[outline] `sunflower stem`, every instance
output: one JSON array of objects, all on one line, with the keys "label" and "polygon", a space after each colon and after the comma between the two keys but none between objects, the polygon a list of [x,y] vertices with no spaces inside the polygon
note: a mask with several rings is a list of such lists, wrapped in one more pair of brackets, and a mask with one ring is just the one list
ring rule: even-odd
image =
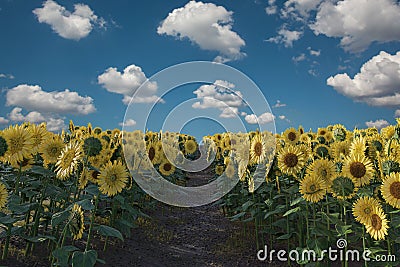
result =
[{"label": "sunflower stem", "polygon": [[12,224],[9,224],[7,227],[7,233],[6,240],[3,251],[2,256],[2,258],[0,259],[5,260],[7,258],[9,246],[11,235]]},{"label": "sunflower stem", "polygon": [[[362,236],[363,248],[363,252],[367,251],[366,250],[366,241],[365,232],[365,228],[366,227],[362,226]],[[367,262],[364,258],[364,266],[367,267],[368,267],[368,260]]]},{"label": "sunflower stem", "polygon": [[100,195],[100,191],[99,191],[95,199],[95,203],[94,208],[91,215],[91,219],[89,229],[87,241],[85,249],[85,251],[88,251],[90,246],[92,235],[94,221],[96,212],[97,212],[98,203]]}]

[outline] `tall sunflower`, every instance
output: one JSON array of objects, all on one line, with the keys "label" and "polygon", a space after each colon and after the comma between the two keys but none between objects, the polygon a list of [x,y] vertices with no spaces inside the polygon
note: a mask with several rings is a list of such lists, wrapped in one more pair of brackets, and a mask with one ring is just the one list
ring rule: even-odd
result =
[{"label": "tall sunflower", "polygon": [[0,209],[4,208],[6,206],[8,197],[8,193],[7,189],[3,183],[0,183]]},{"label": "tall sunflower", "polygon": [[84,221],[84,214],[80,205],[76,204],[75,203],[71,210],[68,227],[74,240],[76,240],[81,239],[85,228]]},{"label": "tall sunflower", "polygon": [[74,172],[78,165],[79,160],[82,158],[82,152],[83,154],[82,148],[79,142],[75,141],[72,142],[65,146],[61,153],[55,166],[56,166],[57,178],[62,179],[60,180],[65,180]]},{"label": "tall sunflower", "polygon": [[32,135],[33,146],[32,150],[32,154],[36,154],[39,150],[40,145],[44,142],[49,138],[50,134],[47,130],[45,124],[35,125],[36,124],[31,124],[28,128]]},{"label": "tall sunflower", "polygon": [[264,139],[261,134],[256,134],[252,139],[250,145],[250,162],[254,164],[261,164],[264,160],[265,162],[266,155],[266,151],[267,151],[266,147],[266,143]]},{"label": "tall sunflower", "polygon": [[293,128],[289,128],[284,131],[283,136],[285,143],[286,144],[295,145],[299,140],[301,134],[294,128],[292,127]]},{"label": "tall sunflower", "polygon": [[358,187],[366,185],[370,183],[370,181],[374,174],[374,169],[371,161],[362,154],[358,153],[356,153],[346,158],[346,159],[343,166],[342,171],[345,175],[349,177],[354,178]]},{"label": "tall sunflower", "polygon": [[113,196],[121,192],[123,188],[125,188],[127,180],[128,180],[129,174],[124,165],[120,162],[114,161],[114,163],[109,162],[100,170],[100,174],[98,176],[98,183],[100,187],[100,191],[105,194],[109,196]]},{"label": "tall sunflower", "polygon": [[5,160],[15,166],[19,162],[23,161],[23,157],[28,158],[31,156],[33,145],[32,134],[28,129],[21,125],[17,125],[13,126],[10,126],[3,131],[3,136],[7,142],[8,149],[4,156]]},{"label": "tall sunflower", "polygon": [[381,186],[381,191],[382,195],[386,202],[395,208],[400,209],[400,173],[391,173],[383,182]]},{"label": "tall sunflower", "polygon": [[326,158],[330,157],[331,151],[330,147],[324,144],[320,143],[321,144],[317,144],[314,148],[314,155],[318,158]]},{"label": "tall sunflower", "polygon": [[172,163],[167,160],[164,160],[159,166],[159,170],[161,174],[165,176],[169,176],[173,174],[175,171],[175,167]]},{"label": "tall sunflower", "polygon": [[187,140],[184,144],[184,153],[185,155],[192,154],[197,150],[197,145],[196,141],[195,141],[191,139]]},{"label": "tall sunflower", "polygon": [[161,157],[159,152],[156,146],[155,142],[150,142],[147,147],[147,150],[148,158],[152,164],[156,164],[160,163]]},{"label": "tall sunflower", "polygon": [[352,142],[351,141],[350,149],[350,153],[353,154],[364,154],[365,150],[367,149],[366,140],[365,138],[360,136],[361,137],[354,138]]},{"label": "tall sunflower", "polygon": [[331,144],[332,152],[332,156],[337,160],[342,160],[342,158],[344,158],[349,155],[350,151],[350,145],[349,141],[345,140],[343,141],[337,141]]},{"label": "tall sunflower", "polygon": [[295,176],[303,167],[305,163],[305,161],[304,156],[299,147],[295,146],[288,145],[279,151],[278,160],[278,166],[281,171],[286,174]]},{"label": "tall sunflower", "polygon": [[371,223],[372,215],[377,212],[376,211],[377,209],[381,209],[381,205],[379,204],[378,200],[372,197],[364,196],[365,197],[360,197],[353,205],[352,212],[353,210],[353,214],[357,221],[361,223],[366,225]]},{"label": "tall sunflower", "polygon": [[300,182],[300,192],[305,200],[310,202],[314,202],[315,203],[323,199],[326,193],[327,186],[324,180],[320,177],[316,175],[306,175]]},{"label": "tall sunflower", "polygon": [[52,164],[56,163],[65,145],[63,141],[59,135],[54,135],[53,133],[53,135],[42,142],[38,149],[44,161],[44,165]]},{"label": "tall sunflower", "polygon": [[389,228],[388,224],[388,220],[386,219],[386,215],[383,211],[382,209],[378,209],[371,215],[371,219],[369,224],[366,224],[366,229],[373,239],[378,240],[383,240],[388,233],[388,228]]},{"label": "tall sunflower", "polygon": [[311,175],[314,175],[323,179],[328,187],[330,184],[332,179],[335,174],[336,170],[336,168],[335,164],[331,161],[327,159],[316,159],[314,162],[307,167],[308,171]]}]

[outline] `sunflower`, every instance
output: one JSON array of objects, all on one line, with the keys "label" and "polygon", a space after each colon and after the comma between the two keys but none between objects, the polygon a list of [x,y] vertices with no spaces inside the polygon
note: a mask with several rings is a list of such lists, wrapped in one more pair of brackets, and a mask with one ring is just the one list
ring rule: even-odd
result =
[{"label": "sunflower", "polygon": [[44,165],[52,164],[56,163],[65,145],[63,141],[59,135],[53,135],[43,142],[42,143],[39,147],[39,152],[41,155],[44,161]]},{"label": "sunflower", "polygon": [[187,140],[184,144],[184,151],[185,155],[192,154],[197,150],[197,145],[196,141],[195,141],[191,139],[189,140]]},{"label": "sunflower", "polygon": [[78,181],[79,183],[78,188],[80,189],[84,189],[86,186],[89,180],[90,175],[89,171],[85,168],[84,168],[81,173]]},{"label": "sunflower", "polygon": [[156,164],[160,163],[160,160],[161,158],[155,143],[154,142],[150,142],[148,146],[147,145],[147,150],[148,158],[152,164]]},{"label": "sunflower", "polygon": [[236,169],[233,163],[231,162],[229,162],[226,167],[225,172],[225,173],[228,178],[232,178],[234,177],[236,173]]},{"label": "sunflower", "polygon": [[286,129],[283,134],[283,139],[284,137],[285,144],[289,144],[294,145],[299,141],[300,135],[296,129],[292,127],[293,128]]},{"label": "sunflower", "polygon": [[382,209],[378,209],[371,215],[371,219],[369,224],[366,224],[366,229],[367,231],[371,236],[373,238],[376,240],[383,240],[388,233],[388,221],[386,218],[386,214],[384,213]]},{"label": "sunflower", "polygon": [[332,143],[330,142],[334,140],[334,136],[332,132],[330,131],[328,131],[324,136],[327,144],[328,143]]},{"label": "sunflower", "polygon": [[347,131],[345,127],[344,126],[340,124],[337,124],[332,127],[332,130],[335,141],[342,141],[346,140],[347,135]]},{"label": "sunflower", "polygon": [[326,128],[318,128],[317,133],[317,135],[324,136],[325,136],[328,131],[328,129]]},{"label": "sunflower", "polygon": [[305,144],[309,144],[311,142],[311,138],[310,137],[307,133],[304,133],[300,135],[299,140],[301,142]]},{"label": "sunflower", "polygon": [[8,193],[7,189],[3,183],[0,183],[0,210],[6,206],[8,197]]},{"label": "sunflower", "polygon": [[328,185],[330,185],[332,178],[336,172],[336,168],[335,164],[331,161],[326,159],[316,159],[314,162],[307,167],[309,174],[313,175],[320,178]]},{"label": "sunflower", "polygon": [[318,158],[326,158],[330,156],[330,147],[327,146],[327,145],[320,143],[322,144],[317,144],[314,148],[314,155]]},{"label": "sunflower", "polygon": [[327,187],[325,181],[320,177],[316,175],[307,175],[300,181],[300,185],[299,190],[305,200],[307,201],[316,203],[325,197]]},{"label": "sunflower", "polygon": [[278,160],[278,166],[281,171],[286,174],[295,176],[303,167],[305,163],[305,161],[304,156],[299,147],[295,146],[288,145],[279,151]]},{"label": "sunflower", "polygon": [[32,157],[26,158],[24,157],[22,161],[18,161],[15,165],[11,164],[11,166],[17,169],[20,168],[23,172],[28,170],[31,169],[34,163],[34,161]]},{"label": "sunflower", "polygon": [[350,143],[346,140],[344,141],[337,141],[331,144],[332,152],[332,156],[337,160],[341,160],[343,156],[344,157],[348,156],[350,152],[349,145],[350,147]]},{"label": "sunflower", "polygon": [[391,173],[383,182],[381,186],[381,191],[382,195],[386,202],[395,208],[400,209],[400,173]]},{"label": "sunflower", "polygon": [[356,182],[357,187],[362,186],[369,184],[371,179],[372,178],[374,173],[373,174],[374,169],[371,161],[362,154],[351,154],[353,155],[347,157],[342,168],[342,172],[345,174],[343,175],[353,178]]},{"label": "sunflower", "polygon": [[1,135],[1,131],[0,134],[0,161],[2,158],[8,150],[8,145],[6,139]]},{"label": "sunflower", "polygon": [[24,157],[27,158],[31,156],[33,145],[32,135],[30,131],[23,126],[14,125],[16,126],[11,126],[3,131],[3,136],[7,142],[8,150],[4,155],[4,159],[15,166],[17,163],[22,161]]},{"label": "sunflower", "polygon": [[81,239],[85,228],[84,221],[84,214],[80,205],[76,204],[72,207],[69,219],[69,229],[74,240],[76,240]]},{"label": "sunflower", "polygon": [[83,151],[86,156],[93,157],[99,155],[103,148],[102,139],[98,136],[92,136],[94,135],[86,137],[83,141],[83,146],[82,144]]},{"label": "sunflower", "polygon": [[36,154],[39,150],[40,145],[44,142],[49,139],[50,134],[46,129],[46,128],[45,124],[38,125],[32,124],[28,127],[28,128],[31,133],[33,143],[32,154]]},{"label": "sunflower", "polygon": [[353,214],[357,221],[365,225],[370,224],[372,215],[376,212],[377,209],[381,209],[381,207],[377,199],[376,199],[372,197],[364,196],[365,197],[360,197],[353,205],[352,212],[353,210]]},{"label": "sunflower", "polygon": [[123,188],[125,188],[128,178],[129,174],[126,169],[121,162],[114,161],[114,163],[109,162],[100,170],[100,174],[98,176],[98,183],[100,187],[100,191],[105,194],[109,196],[113,196],[121,192]]},{"label": "sunflower", "polygon": [[381,133],[382,137],[388,140],[389,139],[393,137],[395,133],[395,126],[391,125],[388,126],[381,129]]},{"label": "sunflower", "polygon": [[357,137],[359,138],[354,138],[350,146],[350,153],[353,154],[364,154],[364,153],[367,148],[366,143],[366,139],[363,137]]},{"label": "sunflower", "polygon": [[265,138],[262,138],[261,134],[257,134],[252,138],[250,146],[250,162],[254,164],[259,164],[265,161],[266,155],[266,143],[264,139]]},{"label": "sunflower", "polygon": [[61,179],[62,180],[66,180],[74,171],[77,168],[79,160],[82,158],[82,149],[79,142],[75,141],[76,142],[72,142],[65,146],[61,153],[55,166],[56,166],[57,178]]},{"label": "sunflower", "polygon": [[166,160],[159,165],[159,170],[161,174],[165,176],[169,176],[175,172],[175,166],[168,161]]},{"label": "sunflower", "polygon": [[330,190],[333,196],[337,198],[338,199],[349,199],[353,197],[356,193],[358,190],[358,188],[354,179],[341,175],[337,175],[332,179],[331,183]]}]

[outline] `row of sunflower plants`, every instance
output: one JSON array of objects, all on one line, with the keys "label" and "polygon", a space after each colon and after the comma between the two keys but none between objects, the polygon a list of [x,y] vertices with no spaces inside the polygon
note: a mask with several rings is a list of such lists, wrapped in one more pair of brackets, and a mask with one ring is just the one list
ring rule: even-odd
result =
[{"label": "row of sunflower plants", "polygon": [[97,257],[100,249],[106,250],[108,243],[130,235],[132,228],[136,227],[137,217],[146,216],[141,210],[152,203],[143,191],[134,183],[125,165],[121,143],[121,132],[117,130],[104,130],[90,126],[75,126],[71,121],[69,131],[58,134],[47,131],[45,123],[38,125],[27,123],[12,126],[0,131],[0,225],[1,259],[6,259],[13,241],[26,246],[23,250],[24,256],[30,256],[37,249],[48,252],[48,259],[55,266],[93,266],[97,262],[105,262]]},{"label": "row of sunflower plants", "polygon": [[[229,162],[234,161],[237,167],[236,172],[241,182],[227,195],[220,202],[225,214],[233,220],[240,220],[251,223],[255,230],[257,248],[284,249],[288,252],[296,250],[292,261],[288,261],[288,266],[295,262],[309,266],[331,265],[331,260],[325,252],[330,248],[341,249],[344,256],[336,257],[341,261],[343,266],[351,266],[357,261],[362,261],[365,266],[400,266],[400,122],[396,124],[383,128],[380,132],[374,128],[350,131],[342,125],[336,125],[320,128],[315,132],[305,132],[302,127],[288,129],[281,134],[275,134],[275,144],[266,133],[252,132],[240,137],[246,140],[240,140],[241,144],[234,149],[228,148],[237,137],[226,134],[219,134],[209,137],[217,143],[218,151],[222,151],[215,172],[230,172]],[[264,178],[266,182],[254,190],[255,176],[259,175],[257,165],[265,166]],[[363,261],[362,253],[369,250],[371,261]],[[245,155],[239,150],[242,145],[249,146],[250,151]],[[298,256],[311,251],[315,252],[315,256],[310,258]],[[355,249],[360,252],[358,260],[351,254]],[[276,153],[272,154],[268,152],[276,143]],[[345,240],[346,244],[338,244],[338,240]],[[386,258],[384,262],[376,260]]]}]

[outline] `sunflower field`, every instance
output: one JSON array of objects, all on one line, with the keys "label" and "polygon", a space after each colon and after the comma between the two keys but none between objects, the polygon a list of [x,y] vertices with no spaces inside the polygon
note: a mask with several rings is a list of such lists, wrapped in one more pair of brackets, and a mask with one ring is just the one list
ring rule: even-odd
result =
[{"label": "sunflower field", "polygon": [[[349,130],[339,124],[306,132],[302,127],[286,129],[283,133],[274,135],[268,132],[224,133],[204,137],[200,145],[193,136],[178,133],[142,131],[124,132],[117,129],[104,131],[99,127],[69,125],[69,131],[58,134],[47,131],[45,124],[36,125],[29,123],[10,126],[0,132],[0,228],[1,258],[5,260],[10,253],[11,241],[17,239],[24,243],[23,254],[28,257],[35,251],[35,247],[47,252],[49,261],[56,266],[93,266],[97,263],[105,263],[98,255],[98,249],[106,250],[110,242],[130,236],[139,225],[138,219],[148,216],[142,211],[147,207],[154,206],[156,202],[135,183],[134,175],[154,168],[164,179],[178,185],[185,186],[187,180],[185,172],[174,164],[184,160],[196,160],[199,156],[201,146],[206,151],[214,179],[222,175],[239,181],[233,189],[217,202],[225,216],[235,221],[240,221],[254,227],[257,248],[262,249],[265,245],[297,251],[314,250],[319,258],[328,247],[335,247],[339,238],[349,243],[344,249],[370,250],[372,259],[384,255],[395,255],[394,261],[378,262],[362,262],[366,266],[400,266],[400,124],[387,126],[379,131],[374,128]],[[297,264],[309,266],[320,266],[330,264],[328,258],[318,262],[298,260]],[[343,266],[351,266],[351,262],[344,260]],[[258,187],[256,181],[261,178],[263,182]]]}]

